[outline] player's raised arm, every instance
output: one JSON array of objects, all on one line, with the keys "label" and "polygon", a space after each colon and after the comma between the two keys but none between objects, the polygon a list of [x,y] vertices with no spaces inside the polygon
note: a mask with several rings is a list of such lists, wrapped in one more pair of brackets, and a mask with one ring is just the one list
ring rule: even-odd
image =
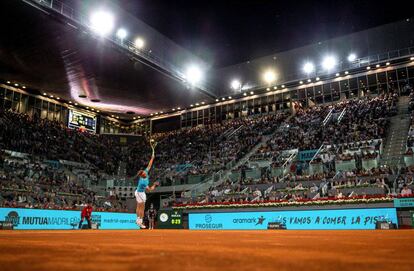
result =
[{"label": "player's raised arm", "polygon": [[159,182],[153,182],[155,183],[151,186],[147,186],[146,190],[149,192],[154,190],[158,185],[159,187]]},{"label": "player's raised arm", "polygon": [[152,150],[152,155],[148,165],[146,169],[148,171],[150,170],[153,164],[153,163],[155,156],[155,146],[158,144],[153,140],[155,139],[151,139],[150,142],[150,143]]}]

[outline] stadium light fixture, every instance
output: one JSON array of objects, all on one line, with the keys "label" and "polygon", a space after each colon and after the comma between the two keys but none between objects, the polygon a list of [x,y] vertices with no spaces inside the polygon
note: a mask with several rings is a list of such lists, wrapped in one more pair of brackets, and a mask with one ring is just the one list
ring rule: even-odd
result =
[{"label": "stadium light fixture", "polygon": [[285,88],[285,85],[281,85],[282,88]]},{"label": "stadium light fixture", "polygon": [[349,54],[347,59],[348,59],[349,62],[354,62],[355,61],[357,57],[355,53],[350,53],[352,54]]},{"label": "stadium light fixture", "polygon": [[247,93],[242,94],[245,96],[247,96]]},{"label": "stadium light fixture", "polygon": [[300,81],[299,84],[303,84],[303,81]]},{"label": "stadium light fixture", "polygon": [[223,97],[222,100],[223,101],[226,99]]},{"label": "stadium light fixture", "polygon": [[313,63],[309,62],[308,62],[304,64],[303,69],[304,72],[309,75],[309,74],[313,72],[315,68]]},{"label": "stadium light fixture", "polygon": [[337,64],[337,61],[335,57],[333,56],[327,56],[323,59],[322,64],[322,68],[328,71],[334,69]]},{"label": "stadium light fixture", "polygon": [[310,79],[308,79],[307,82],[309,83],[313,80]]},{"label": "stadium light fixture", "polygon": [[200,69],[196,66],[192,65],[194,66],[189,66],[186,71],[185,78],[191,85],[194,85],[198,83],[202,80],[202,73]]},{"label": "stadium light fixture", "polygon": [[180,106],[179,108],[178,106],[177,110],[181,110]]},{"label": "stadium light fixture", "polygon": [[229,95],[228,99],[232,99],[231,95],[230,97]]},{"label": "stadium light fixture", "polygon": [[141,37],[137,37],[134,42],[135,47],[139,49],[140,49],[144,48],[145,44],[144,38],[143,40]]},{"label": "stadium light fixture", "polygon": [[23,89],[26,89],[26,86],[22,86]]},{"label": "stadium light fixture", "polygon": [[372,68],[369,66],[365,68],[368,70],[370,70]]},{"label": "stadium light fixture", "polygon": [[269,86],[268,88],[266,88],[267,91],[271,91],[270,90]]},{"label": "stadium light fixture", "polygon": [[413,61],[414,61],[414,57],[410,57],[410,60]]},{"label": "stadium light fixture", "polygon": [[321,79],[318,77],[316,77],[316,81],[319,81]]},{"label": "stadium light fixture", "polygon": [[90,19],[90,23],[92,30],[102,37],[107,35],[113,30],[114,26],[114,18],[112,14],[106,11],[102,10],[95,12],[91,14]]},{"label": "stadium light fixture", "polygon": [[386,62],[386,66],[389,66],[390,64],[390,62]]},{"label": "stadium light fixture", "polygon": [[378,64],[377,63],[376,68],[379,68],[381,66]]},{"label": "stadium light fixture", "polygon": [[17,83],[15,83],[14,86],[16,86],[16,87],[20,85]]},{"label": "stadium light fixture", "polygon": [[277,88],[277,86],[274,86],[273,89],[276,90]]},{"label": "stadium light fixture", "polygon": [[234,90],[241,90],[241,84],[239,80],[236,79],[232,81],[231,84],[231,88]]},{"label": "stadium light fixture", "polygon": [[7,80],[7,84],[10,84],[12,82],[8,81]]},{"label": "stadium light fixture", "polygon": [[121,41],[125,39],[127,36],[127,32],[124,28],[120,28],[119,30],[118,28],[116,35]]},{"label": "stadium light fixture", "polygon": [[350,73],[347,71],[343,72],[347,75]]},{"label": "stadium light fixture", "polygon": [[252,95],[255,93],[252,91],[249,93]]},{"label": "stadium light fixture", "polygon": [[276,76],[275,72],[271,70],[267,70],[263,75],[263,78],[266,83],[270,84],[276,80]]},{"label": "stadium light fixture", "polygon": [[216,99],[216,102],[220,101],[218,100],[220,99]]},{"label": "stadium light fixture", "polygon": [[337,78],[340,74],[338,73],[336,73]]}]

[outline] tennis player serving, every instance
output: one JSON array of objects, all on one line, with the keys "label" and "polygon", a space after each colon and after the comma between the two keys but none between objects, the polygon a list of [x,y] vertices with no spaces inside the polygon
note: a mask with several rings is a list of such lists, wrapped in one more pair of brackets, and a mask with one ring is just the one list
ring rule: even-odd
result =
[{"label": "tennis player serving", "polygon": [[159,183],[155,182],[152,186],[149,186],[149,171],[152,167],[155,156],[155,148],[157,144],[154,139],[150,139],[150,145],[152,149],[152,155],[148,165],[145,170],[139,170],[136,176],[138,179],[138,183],[137,188],[135,192],[135,195],[137,203],[136,214],[137,212],[137,218],[136,222],[138,226],[142,229],[146,228],[143,222],[143,218],[145,213],[146,191],[153,191]]}]

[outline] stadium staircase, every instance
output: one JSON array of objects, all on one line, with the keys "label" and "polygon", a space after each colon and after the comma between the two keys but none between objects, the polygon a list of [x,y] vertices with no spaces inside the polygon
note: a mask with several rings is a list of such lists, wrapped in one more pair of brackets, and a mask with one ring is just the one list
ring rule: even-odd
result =
[{"label": "stadium staircase", "polygon": [[409,104],[409,98],[405,96],[400,97],[397,105],[398,107],[398,114],[390,119],[390,125],[389,130],[384,146],[383,153],[382,157],[380,161],[380,165],[385,165],[393,167],[405,166],[403,158],[405,151],[407,136],[410,124],[410,117],[408,108]]}]

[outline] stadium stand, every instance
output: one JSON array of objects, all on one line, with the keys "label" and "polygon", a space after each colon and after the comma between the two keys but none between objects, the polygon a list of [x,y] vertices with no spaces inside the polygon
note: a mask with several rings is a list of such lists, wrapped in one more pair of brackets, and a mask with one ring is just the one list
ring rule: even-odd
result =
[{"label": "stadium stand", "polygon": [[[215,172],[232,169],[233,176],[240,176],[235,182],[230,179],[208,189],[198,202],[233,202],[237,201],[256,202],[272,200],[314,200],[324,197],[344,198],[371,195],[386,195],[392,186],[390,173],[378,164],[390,117],[397,114],[398,94],[385,94],[377,96],[346,100],[328,105],[321,105],[305,108],[297,105],[293,114],[283,111],[273,114],[262,114],[229,120],[223,122],[163,133],[154,134],[153,138],[160,142],[153,178],[162,181],[165,186],[171,184],[171,179],[179,180],[178,184],[189,183],[188,176],[202,176],[201,181]],[[120,173],[119,169],[124,163],[126,176],[133,177],[140,168],[145,167],[148,160],[149,147],[144,136],[127,147],[109,137],[68,129],[61,123],[29,116],[25,114],[2,110],[0,114],[0,143],[2,149],[25,154],[41,161],[37,163],[31,160],[15,161],[3,157],[3,182],[9,180],[7,186],[3,185],[2,202],[4,206],[16,206],[67,208],[76,207],[77,202],[91,201],[103,208],[123,210],[125,206],[121,201],[112,201],[118,197],[133,198],[133,180],[126,186],[107,187],[106,196],[113,202],[106,202],[81,185],[68,181],[67,171],[81,184],[96,185]],[[304,163],[296,163],[298,152],[318,149],[309,165],[322,164],[322,171],[312,174]],[[262,173],[256,176],[246,177],[249,163],[268,161]],[[372,167],[347,167],[340,164],[352,160],[352,165],[359,159],[372,161]],[[248,162],[235,168],[231,168],[256,146],[260,146],[252,154]],[[60,161],[64,169],[54,169],[43,161]],[[404,184],[412,185],[401,175],[397,181],[399,191]],[[184,197],[176,203],[191,202],[195,200]],[[33,190],[42,191],[42,196],[32,197]],[[51,184],[45,191],[40,185]],[[332,159],[336,161],[335,166],[331,166]]]}]

